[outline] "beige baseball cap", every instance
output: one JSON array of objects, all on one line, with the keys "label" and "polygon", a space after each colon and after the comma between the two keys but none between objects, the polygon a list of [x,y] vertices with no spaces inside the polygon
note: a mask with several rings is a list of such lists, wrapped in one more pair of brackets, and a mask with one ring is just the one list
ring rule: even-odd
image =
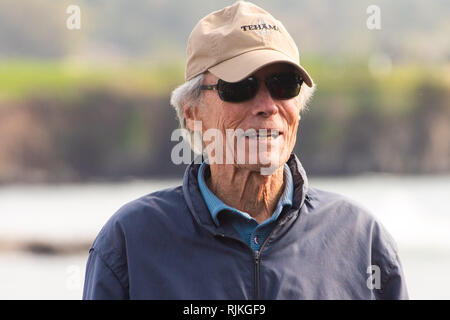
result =
[{"label": "beige baseball cap", "polygon": [[303,80],[311,88],[313,84],[312,79],[300,64],[298,49],[294,41],[280,21],[276,20],[273,16],[261,8],[249,2],[239,1],[232,5],[211,13],[199,21],[192,31],[188,40],[187,51],[187,60],[185,77],[187,81],[207,70],[222,80],[229,82],[236,82],[245,78],[261,68],[271,63],[282,62],[291,64],[297,68],[303,76]]}]

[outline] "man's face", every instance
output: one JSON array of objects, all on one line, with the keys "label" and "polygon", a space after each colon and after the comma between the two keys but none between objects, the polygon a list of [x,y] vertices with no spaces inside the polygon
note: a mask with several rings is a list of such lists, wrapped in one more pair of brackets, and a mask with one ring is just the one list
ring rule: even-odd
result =
[{"label": "man's face", "polygon": [[[201,106],[194,108],[195,120],[202,121],[202,130],[204,135],[209,129],[216,129],[222,133],[223,141],[223,163],[230,163],[225,160],[226,145],[230,150],[234,150],[233,164],[238,167],[244,167],[251,170],[258,170],[269,165],[279,167],[287,161],[295,145],[300,109],[297,97],[287,100],[277,100],[272,98],[264,82],[267,76],[280,72],[291,71],[292,67],[287,64],[278,63],[269,65],[257,71],[254,75],[258,80],[259,88],[255,97],[250,100],[239,103],[223,102],[216,91],[209,90],[203,91],[203,102]],[[227,131],[232,132],[239,129],[245,132],[253,131],[259,135],[244,136],[237,134],[238,138],[227,139]],[[207,73],[203,84],[217,84],[218,78],[211,73]],[[239,163],[238,158],[239,153],[245,155],[245,164]],[[270,136],[274,131],[278,131],[279,135]],[[267,129],[267,137],[264,133],[261,129]],[[246,147],[244,151],[242,141]],[[214,150],[217,157],[218,150]],[[209,153],[210,160],[213,157]],[[207,146],[208,141],[204,141]],[[256,151],[255,146],[259,147]]]}]

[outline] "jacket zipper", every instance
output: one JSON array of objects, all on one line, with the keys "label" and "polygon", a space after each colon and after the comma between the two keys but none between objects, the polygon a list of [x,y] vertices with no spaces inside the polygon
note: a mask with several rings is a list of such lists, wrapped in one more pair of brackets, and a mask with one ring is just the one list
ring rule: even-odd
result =
[{"label": "jacket zipper", "polygon": [[254,251],[254,271],[255,291],[255,300],[259,300],[261,299],[260,294],[260,273],[261,257],[261,253],[265,245],[272,234],[279,225],[278,221],[276,224],[269,233],[259,249],[260,250]]},{"label": "jacket zipper", "polygon": [[267,241],[275,230],[278,225],[278,222],[272,229],[269,233],[259,249],[259,250],[254,251],[254,256],[255,266],[254,270],[255,290],[255,300],[259,300],[261,299],[260,294],[260,273],[261,257],[261,253]]},{"label": "jacket zipper", "polygon": [[[255,251],[246,243],[240,239],[233,237],[226,236],[226,235],[222,233],[214,234],[223,238],[227,237],[227,238],[235,240],[241,243],[243,243],[253,252],[254,262],[254,292],[255,300],[259,300],[260,298],[260,252],[265,242],[265,240],[259,250]],[[272,233],[270,231],[269,235]]]},{"label": "jacket zipper", "polygon": [[254,272],[255,292],[255,300],[259,300],[260,298],[260,252],[259,250],[254,252],[255,264]]},{"label": "jacket zipper", "polygon": [[222,237],[226,237],[238,241],[247,245],[254,253],[254,278],[255,288],[254,292],[255,300],[259,300],[261,299],[260,294],[260,272],[261,256],[261,252],[267,241],[275,230],[279,223],[277,223],[267,236],[266,238],[262,244],[259,250],[255,251],[246,243],[244,242],[240,239],[232,237],[228,237],[223,234],[224,233],[219,234],[215,234],[216,236],[218,235]]}]

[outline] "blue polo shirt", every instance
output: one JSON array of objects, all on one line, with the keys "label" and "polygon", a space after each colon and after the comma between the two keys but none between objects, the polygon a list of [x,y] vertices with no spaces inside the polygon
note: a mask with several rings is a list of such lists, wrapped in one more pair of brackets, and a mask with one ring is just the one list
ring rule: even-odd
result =
[{"label": "blue polo shirt", "polygon": [[198,180],[199,188],[208,208],[214,222],[218,226],[220,225],[219,214],[221,219],[227,219],[238,233],[243,241],[249,245],[255,251],[259,250],[264,241],[267,237],[274,226],[277,219],[285,206],[291,207],[292,203],[294,190],[292,174],[287,164],[284,165],[284,176],[285,188],[281,196],[277,206],[271,217],[260,224],[247,213],[236,209],[225,204],[217,197],[212,192],[208,187],[205,181],[205,174],[210,174],[209,165],[203,162],[200,167],[198,173]]}]

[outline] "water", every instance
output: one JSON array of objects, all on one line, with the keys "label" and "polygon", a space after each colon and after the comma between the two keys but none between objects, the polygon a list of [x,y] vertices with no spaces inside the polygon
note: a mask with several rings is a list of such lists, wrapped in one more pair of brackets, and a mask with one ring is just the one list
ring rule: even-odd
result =
[{"label": "water", "polygon": [[[74,243],[90,243],[108,218],[122,205],[145,194],[166,187],[179,185],[180,179],[169,181],[138,181],[116,184],[105,184],[34,186],[25,185],[5,186],[0,189],[0,299],[77,299],[81,298],[87,251],[60,255],[33,254],[21,251],[2,249],[1,244],[11,244],[30,241],[38,241],[63,246]],[[367,175],[358,177],[336,178],[310,178],[310,185],[322,189],[340,193],[356,201],[377,216],[397,241],[411,299],[450,299],[450,294],[447,289],[450,285],[450,277],[448,273],[450,266],[450,176],[413,176],[401,177],[385,175]]]}]

